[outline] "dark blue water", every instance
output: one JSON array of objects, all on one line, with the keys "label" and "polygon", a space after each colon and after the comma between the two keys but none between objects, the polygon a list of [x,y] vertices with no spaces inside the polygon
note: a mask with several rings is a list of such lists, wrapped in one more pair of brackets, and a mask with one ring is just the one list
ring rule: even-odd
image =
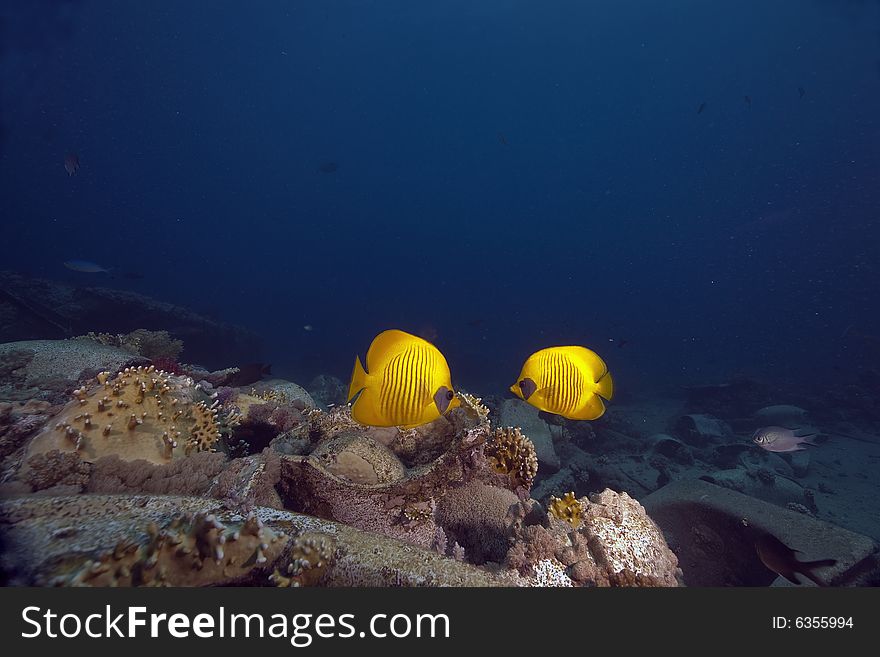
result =
[{"label": "dark blue water", "polygon": [[[322,371],[347,379],[354,356],[383,328],[396,327],[431,336],[449,358],[455,381],[479,392],[498,392],[511,383],[530,351],[554,344],[583,343],[605,356],[622,390],[644,391],[685,383],[718,382],[739,374],[828,385],[879,362],[869,335],[880,335],[880,3],[867,1],[675,2],[341,2],[55,2],[5,4],[0,25],[2,268],[88,285],[125,287],[248,327],[265,338],[264,357],[281,374],[303,383]],[[61,263],[75,257],[142,274],[140,281],[67,271]],[[67,152],[77,152],[82,168],[70,178],[62,166]]]}]

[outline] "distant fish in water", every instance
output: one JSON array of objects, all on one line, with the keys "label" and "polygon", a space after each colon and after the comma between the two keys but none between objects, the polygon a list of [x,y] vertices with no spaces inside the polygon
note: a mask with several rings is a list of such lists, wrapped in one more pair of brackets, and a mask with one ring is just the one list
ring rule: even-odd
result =
[{"label": "distant fish in water", "polygon": [[75,260],[67,260],[63,263],[65,267],[76,272],[87,273],[106,273],[110,271],[110,269],[105,268],[93,262],[82,260]]},{"label": "distant fish in water", "polygon": [[338,166],[336,162],[326,161],[319,164],[319,171],[326,174],[331,174],[337,172]]},{"label": "distant fish in water", "polygon": [[793,430],[781,427],[773,426],[757,429],[752,439],[755,444],[767,451],[772,452],[780,453],[800,451],[805,449],[804,445],[818,446],[809,439],[814,437],[815,434],[800,436],[795,435]]},{"label": "distant fish in water", "polygon": [[594,352],[582,346],[547,347],[534,353],[527,359],[515,384],[510,389],[516,396],[542,411],[553,413],[572,420],[592,420],[601,416],[605,410],[603,399],[610,400],[613,392],[613,381],[605,362]]},{"label": "distant fish in water", "polygon": [[76,153],[69,153],[65,156],[64,163],[64,167],[69,176],[72,176],[76,174],[80,167],[79,159]]},{"label": "distant fish in water", "polygon": [[751,106],[751,99],[749,95],[745,95],[744,98],[745,101],[749,108],[750,110]]},{"label": "distant fish in water", "polygon": [[498,137],[500,144],[505,146],[509,144],[506,137],[503,133],[499,132],[498,133]]},{"label": "distant fish in water", "polygon": [[308,332],[313,331],[314,327],[312,325],[308,324],[307,324],[303,326],[303,330]]},{"label": "distant fish in water", "polygon": [[626,339],[622,339],[618,341],[617,346],[618,348],[622,348],[627,344],[630,342]]},{"label": "distant fish in water", "polygon": [[250,385],[259,381],[265,376],[269,376],[272,374],[271,369],[271,365],[267,365],[262,363],[249,363],[238,367],[239,371],[232,376],[226,385],[233,387],[240,387]]},{"label": "distant fish in water", "polygon": [[805,89],[801,86],[798,87],[799,98],[801,98],[801,99],[805,96],[806,92]]},{"label": "distant fish in water", "polygon": [[800,551],[790,548],[772,534],[763,534],[755,542],[755,548],[760,559],[767,568],[794,584],[801,584],[795,575],[800,574],[810,579],[819,586],[826,586],[827,584],[817,578],[813,571],[818,568],[833,566],[838,562],[834,559],[828,559],[805,562],[799,561],[795,555]]},{"label": "distant fish in water", "polygon": [[702,102],[698,107],[697,112],[697,114],[701,114],[704,110],[706,107],[706,102]]},{"label": "distant fish in water", "polygon": [[357,356],[348,392],[348,401],[358,396],[352,407],[352,417],[359,423],[369,426],[403,426],[409,428],[432,422],[459,405],[452,386],[449,366],[443,354],[430,342],[399,330],[385,330],[374,339],[366,355],[366,370]]}]

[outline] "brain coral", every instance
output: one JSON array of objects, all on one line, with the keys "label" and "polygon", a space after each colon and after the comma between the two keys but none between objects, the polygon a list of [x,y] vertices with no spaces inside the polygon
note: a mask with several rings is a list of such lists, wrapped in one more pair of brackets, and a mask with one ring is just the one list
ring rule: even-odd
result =
[{"label": "brain coral", "polygon": [[509,514],[511,507],[519,503],[519,496],[508,490],[476,482],[472,482],[461,487],[450,490],[439,502],[437,509],[438,522],[448,536],[463,547],[469,560],[477,564],[482,564],[488,561],[502,561],[509,547],[508,542],[509,528],[513,521]]},{"label": "brain coral", "polygon": [[85,385],[74,391],[74,400],[62,409],[32,441],[28,449],[28,457],[51,450],[76,451],[84,461],[93,462],[102,456],[116,455],[125,460],[143,459],[155,464],[164,464],[195,452],[211,450],[220,435],[217,419],[217,403],[209,407],[204,401],[196,402],[192,399],[197,392],[192,380],[186,377],[177,377],[150,367],[125,368],[113,379],[107,371],[97,375],[97,385],[89,390]]}]

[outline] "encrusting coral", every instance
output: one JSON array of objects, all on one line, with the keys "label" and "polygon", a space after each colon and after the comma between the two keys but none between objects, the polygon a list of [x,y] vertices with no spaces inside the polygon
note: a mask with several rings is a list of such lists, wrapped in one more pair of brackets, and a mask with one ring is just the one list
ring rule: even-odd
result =
[{"label": "encrusting coral", "polygon": [[558,519],[568,522],[572,527],[577,528],[581,523],[581,507],[580,503],[575,496],[574,492],[568,492],[561,498],[551,496],[548,508],[548,513]]},{"label": "encrusting coral", "polygon": [[494,573],[386,538],[341,524],[286,511],[255,507],[247,514],[229,510],[216,500],[189,497],[92,495],[57,497],[25,497],[0,500],[0,534],[4,535],[5,549],[0,555],[0,582],[8,585],[35,586],[165,585],[169,586],[264,585],[375,586],[509,586],[525,583],[513,573]]},{"label": "encrusting coral", "polygon": [[139,366],[125,369],[114,378],[107,372],[98,373],[96,387],[89,389],[85,385],[74,391],[74,398],[33,440],[28,448],[28,457],[53,450],[77,452],[83,460],[92,462],[103,456],[116,455],[126,460],[143,459],[156,464],[165,464],[196,452],[212,450],[220,435],[217,415],[219,403],[215,402],[210,406],[204,401],[194,401],[199,389],[189,377],[176,377],[151,367]]}]

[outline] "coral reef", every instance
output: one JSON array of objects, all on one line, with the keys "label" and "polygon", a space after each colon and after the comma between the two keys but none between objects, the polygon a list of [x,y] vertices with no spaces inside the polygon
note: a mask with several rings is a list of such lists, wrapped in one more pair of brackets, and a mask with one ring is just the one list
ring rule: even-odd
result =
[{"label": "coral reef", "polygon": [[167,331],[150,331],[143,329],[138,329],[125,334],[96,333],[90,332],[74,339],[86,339],[108,346],[117,347],[137,356],[141,356],[155,362],[153,364],[160,367],[156,360],[165,361],[172,364],[177,362],[178,358],[184,347],[182,340],[172,338]]},{"label": "coral reef", "polygon": [[[0,272],[0,342],[35,339],[56,340],[94,331],[97,326],[110,335],[125,334],[141,329],[156,331],[168,330],[173,337],[187,340],[187,359],[212,368],[258,359],[261,348],[260,338],[247,330],[200,315],[186,308],[154,299],[128,290],[94,287],[80,287],[53,281],[36,279],[9,272]],[[104,369],[116,370],[108,365],[95,367],[94,372]],[[89,346],[101,346],[89,341]]]},{"label": "coral reef", "polygon": [[346,384],[336,377],[321,374],[315,377],[309,384],[307,388],[308,392],[319,408],[326,410],[335,406],[345,405],[347,401],[347,394],[348,392]]},{"label": "coral reef", "polygon": [[254,384],[252,394],[271,401],[275,401],[281,404],[290,405],[299,410],[307,408],[316,408],[316,404],[309,392],[297,384],[283,379],[274,378],[265,380]]},{"label": "coral reef", "polygon": [[147,360],[117,347],[102,345],[86,339],[72,340],[33,340],[0,344],[0,363],[5,364],[0,370],[6,368],[6,376],[0,377],[0,398],[11,400],[43,399],[57,404],[77,383],[94,376],[101,371],[116,371],[128,365],[147,364]]},{"label": "coral reef", "polygon": [[[668,547],[662,533],[647,515],[641,505],[624,493],[620,494],[607,490],[587,498],[566,501],[579,506],[582,520],[575,528],[567,518],[562,520],[537,513],[533,502],[521,505],[520,516],[504,563],[534,581],[546,580],[549,559],[552,565],[559,563],[574,586],[678,586],[681,573],[676,556]],[[556,567],[552,571],[558,586],[560,568]]]},{"label": "coral reef", "polygon": [[286,511],[256,507],[246,514],[228,510],[217,501],[191,497],[90,495],[62,497],[28,497],[0,500],[0,532],[5,538],[5,551],[0,554],[0,583],[19,586],[167,585],[186,586],[301,584],[328,586],[508,586],[528,583],[512,573],[494,573],[406,544],[337,523]]},{"label": "coral reef", "polygon": [[219,437],[216,405],[209,406],[203,401],[193,401],[197,391],[191,379],[172,376],[151,367],[139,366],[125,369],[113,378],[109,372],[101,372],[96,378],[98,385],[91,389],[83,386],[74,391],[74,399],[33,439],[28,448],[28,457],[53,450],[75,451],[85,460],[92,462],[103,456],[116,455],[126,460],[143,459],[158,465],[201,451],[211,450]]},{"label": "coral reef", "polygon": [[18,402],[14,403],[0,402],[0,462],[14,452],[23,446],[26,440],[44,425],[48,419],[57,409],[45,401],[33,400],[26,402]]},{"label": "coral reef", "polygon": [[[91,465],[90,477],[85,485],[85,493],[133,493],[195,495],[206,495],[211,487],[214,479],[221,473],[226,465],[225,457],[222,453],[204,452],[195,454],[188,458],[175,460],[165,465],[157,465],[141,459],[130,461],[124,460],[116,455],[102,456]],[[65,453],[70,458],[78,458],[75,454]]]}]

